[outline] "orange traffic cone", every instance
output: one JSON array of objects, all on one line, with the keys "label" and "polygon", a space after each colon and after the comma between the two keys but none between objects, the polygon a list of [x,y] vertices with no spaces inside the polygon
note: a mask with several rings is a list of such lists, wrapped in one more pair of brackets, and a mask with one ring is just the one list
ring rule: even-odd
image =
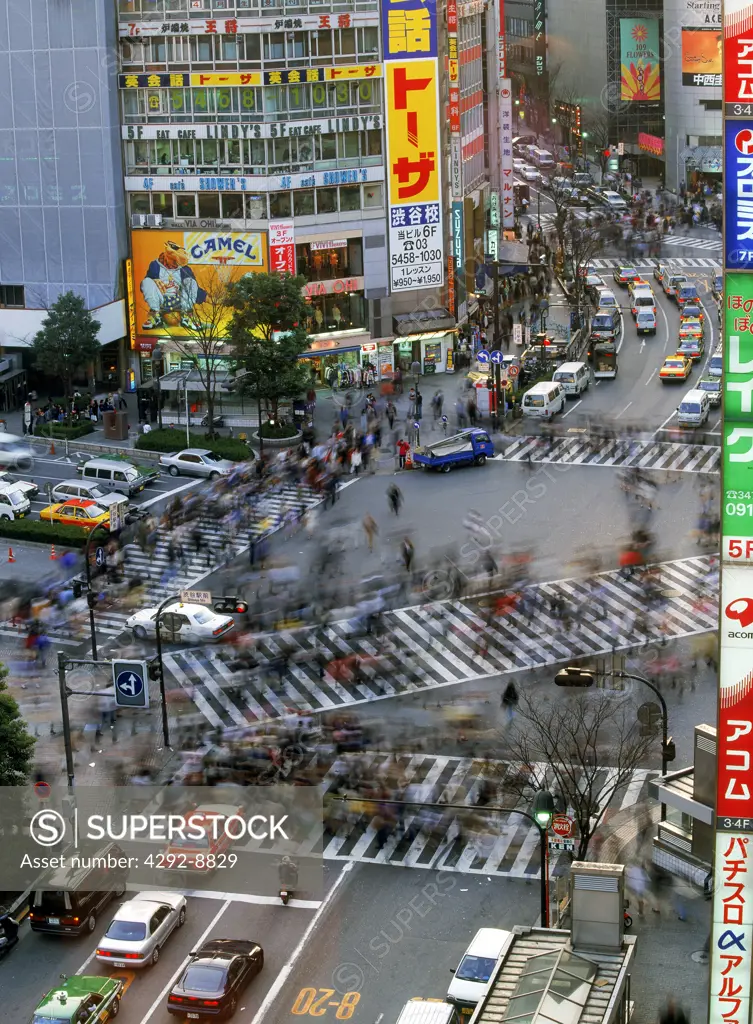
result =
[{"label": "orange traffic cone", "polygon": [[57,558],[55,551],[55,546],[53,543],[51,546],[50,560],[56,560]]},{"label": "orange traffic cone", "polygon": [[412,470],[413,466],[411,451],[410,447],[407,453],[405,462],[404,469],[408,470]]},{"label": "orange traffic cone", "polygon": [[50,455],[55,455],[55,449],[54,440],[53,442],[52,440],[51,445],[49,452]]},{"label": "orange traffic cone", "polygon": [[12,547],[8,547],[8,563],[15,563],[16,561],[15,556],[14,558]]}]

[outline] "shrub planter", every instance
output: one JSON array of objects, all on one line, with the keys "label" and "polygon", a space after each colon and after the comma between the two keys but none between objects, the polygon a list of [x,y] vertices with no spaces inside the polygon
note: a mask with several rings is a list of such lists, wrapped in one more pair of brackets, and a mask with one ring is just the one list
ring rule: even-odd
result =
[{"label": "shrub planter", "polygon": [[[303,434],[294,428],[275,428],[275,434],[283,436],[267,436],[266,433],[260,437],[260,431],[253,431],[252,438],[257,446],[259,444],[265,448],[280,449],[292,447],[297,447],[303,441]],[[293,433],[287,433],[288,429]]]},{"label": "shrub planter", "polygon": [[[162,429],[152,429],[149,433],[140,435],[134,445],[135,449],[153,452],[168,453],[180,451],[187,447],[186,442],[185,429],[175,428],[164,428]],[[233,461],[240,462],[248,460],[250,456],[248,449],[242,441],[229,438],[209,439],[197,433],[191,433],[189,447],[209,450],[221,457]]]},{"label": "shrub planter", "polygon": [[[76,547],[84,548],[89,533],[76,526],[50,522],[43,520],[20,519],[14,521],[2,519],[0,523],[0,537],[7,538],[12,542],[25,541],[59,545],[60,549]],[[103,531],[101,535],[103,539],[106,535]]]}]

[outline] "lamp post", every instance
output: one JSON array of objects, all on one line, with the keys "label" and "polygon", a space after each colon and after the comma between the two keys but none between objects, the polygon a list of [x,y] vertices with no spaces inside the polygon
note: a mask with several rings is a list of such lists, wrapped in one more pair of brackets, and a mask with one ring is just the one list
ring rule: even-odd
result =
[{"label": "lamp post", "polygon": [[[634,680],[647,686],[656,696],[660,704],[662,720],[662,729],[661,768],[663,777],[667,774],[668,764],[675,759],[675,745],[673,739],[668,734],[668,711],[666,702],[660,691],[654,684],[644,677],[636,674],[619,671],[608,674],[614,678]],[[572,687],[591,687],[594,682],[594,673],[575,667],[567,667],[558,672],[555,678],[555,684],[559,686]],[[661,820],[665,820],[666,812],[662,804]]]},{"label": "lamp post", "polygon": [[[156,382],[156,386],[158,421],[158,428],[162,429],[163,425],[162,420],[160,373],[153,375]],[[154,374],[154,363],[162,360],[162,350],[158,344],[152,349],[152,365]]]},{"label": "lamp post", "polygon": [[[540,911],[542,927],[549,928],[548,867],[548,829],[555,811],[554,798],[548,790],[539,790],[535,795],[530,813],[516,807],[512,808],[486,804],[483,809],[497,813],[517,813],[529,820],[538,829],[541,848],[540,885]],[[467,812],[474,809],[467,804],[415,802],[411,801],[384,799],[378,799],[373,802],[385,806],[430,808],[438,811],[455,810]],[[344,802],[363,802],[362,797],[339,797]]]},{"label": "lamp post", "polygon": [[103,522],[96,524],[87,537],[85,549],[85,565],[87,584],[87,602],[89,610],[90,631],[92,650],[92,655],[94,662],[98,659],[95,627],[94,608],[95,603],[92,591],[92,580],[90,559],[91,543],[98,529],[105,529],[109,530],[109,526]]},{"label": "lamp post", "polygon": [[155,628],[157,659],[159,675],[159,683],[161,702],[162,720],[163,740],[165,748],[169,750],[169,728],[166,701],[166,696],[164,670],[161,634],[161,621],[163,612],[168,605],[181,599],[179,594],[173,594],[164,599],[157,611],[155,618]]}]

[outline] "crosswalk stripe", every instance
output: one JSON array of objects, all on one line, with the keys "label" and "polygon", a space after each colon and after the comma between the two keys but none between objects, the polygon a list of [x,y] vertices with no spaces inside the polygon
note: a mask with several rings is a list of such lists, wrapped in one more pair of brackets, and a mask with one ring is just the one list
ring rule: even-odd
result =
[{"label": "crosswalk stripe", "polygon": [[653,469],[677,472],[717,474],[719,470],[720,447],[657,441],[610,441],[598,449],[592,448],[586,440],[569,438],[556,438],[544,448],[540,438],[526,436],[513,441],[494,457],[493,462],[522,462],[530,458],[531,462],[590,466]]}]

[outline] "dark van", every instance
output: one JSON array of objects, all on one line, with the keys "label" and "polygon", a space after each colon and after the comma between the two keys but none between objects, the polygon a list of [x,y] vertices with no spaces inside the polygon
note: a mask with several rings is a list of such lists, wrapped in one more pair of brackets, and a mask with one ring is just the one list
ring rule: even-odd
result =
[{"label": "dark van", "polygon": [[615,338],[619,331],[621,319],[618,310],[602,310],[593,316],[591,323],[591,334],[593,338],[600,340],[611,340]]},{"label": "dark van", "polygon": [[[56,871],[46,880],[46,888],[34,892],[29,918],[31,930],[51,934],[77,936],[84,933],[89,934],[95,931],[98,919],[113,898],[123,896],[127,872],[104,867],[93,866],[74,870],[69,868]],[[115,844],[109,844],[95,853],[94,858],[123,857],[123,851]]]}]

